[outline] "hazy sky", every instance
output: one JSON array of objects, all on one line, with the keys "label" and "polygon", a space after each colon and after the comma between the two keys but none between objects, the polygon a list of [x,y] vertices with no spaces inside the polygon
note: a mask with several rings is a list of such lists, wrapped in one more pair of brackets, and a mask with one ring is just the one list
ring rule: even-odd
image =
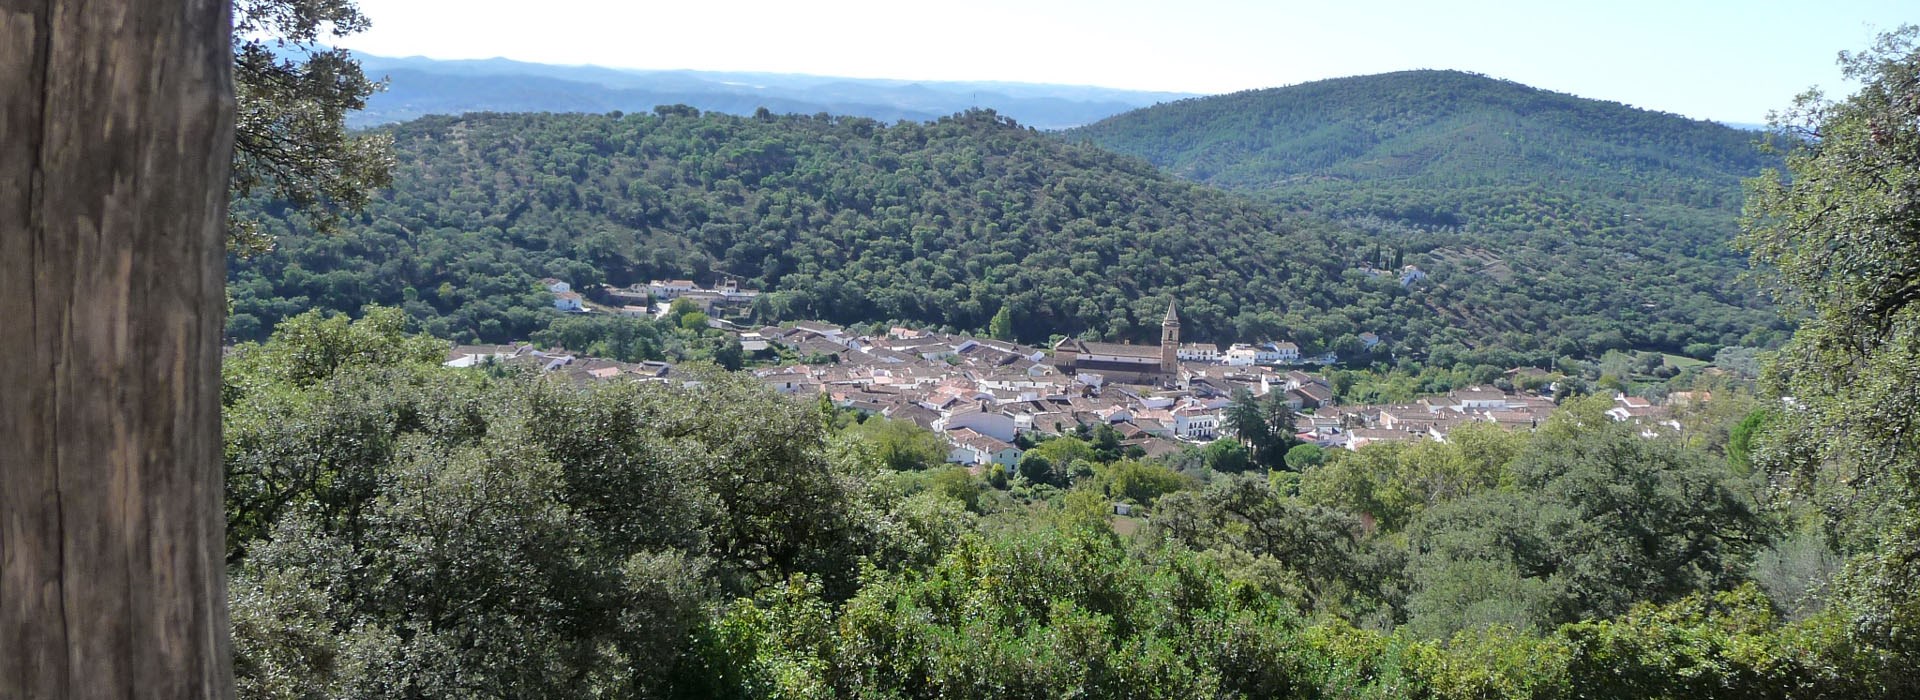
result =
[{"label": "hazy sky", "polygon": [[537,62],[656,69],[733,70],[932,80],[1004,80],[1211,93],[1277,86],[1325,78],[1420,68],[1465,69],[1577,95],[1722,121],[1758,122],[1810,85],[1844,94],[1833,59],[1838,51],[1863,49],[1878,32],[1920,19],[1916,0],[1722,1],[1623,1],[1441,2],[1345,0],[1306,2],[1235,0],[980,0],[934,3],[887,0],[751,2],[719,0],[359,0],[374,29],[339,44],[378,55],[448,58],[502,57]]}]

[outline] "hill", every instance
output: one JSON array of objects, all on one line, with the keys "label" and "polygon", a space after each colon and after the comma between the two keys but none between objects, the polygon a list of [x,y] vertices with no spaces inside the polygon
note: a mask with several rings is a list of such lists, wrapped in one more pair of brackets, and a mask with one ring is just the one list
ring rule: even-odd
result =
[{"label": "hill", "polygon": [[295,221],[271,220],[280,248],[269,255],[233,261],[233,336],[259,338],[280,319],[312,306],[354,312],[369,302],[404,306],[430,333],[457,340],[500,341],[526,337],[557,316],[534,281],[552,275],[582,287],[672,277],[712,283],[728,277],[765,291],[751,314],[756,321],[818,319],[850,324],[894,320],[978,331],[1005,305],[1019,340],[1038,343],[1058,334],[1150,342],[1170,296],[1179,298],[1188,338],[1218,342],[1293,339],[1309,353],[1336,348],[1351,357],[1365,331],[1387,336],[1397,352],[1445,351],[1449,367],[1469,348],[1518,351],[1498,362],[1598,353],[1660,332],[1658,345],[1730,344],[1752,329],[1751,320],[1711,308],[1656,314],[1599,305],[1580,287],[1545,285],[1526,298],[1467,279],[1406,284],[1363,268],[1384,253],[1351,228],[1168,176],[1143,161],[1048,136],[985,110],[923,123],[790,116],[733,117],[679,106],[629,115],[489,114],[426,118],[394,127],[397,183],[336,236],[314,236]]},{"label": "hill", "polygon": [[759,320],[815,318],[844,323],[901,320],[979,330],[1006,304],[1020,338],[1043,343],[1054,332],[1140,340],[1155,338],[1170,294],[1180,296],[1190,335],[1222,341],[1245,335],[1298,335],[1310,342],[1360,332],[1410,304],[1397,286],[1345,281],[1350,236],[1333,226],[1295,226],[1270,206],[1168,177],[1142,161],[1056,140],[988,112],[971,112],[930,123],[884,124],[867,118],[735,117],[678,107],[631,115],[487,114],[427,118],[395,127],[396,184],[337,236],[318,236],[285,219],[272,220],[280,247],[271,254],[234,261],[234,335],[258,338],[278,320],[310,306],[353,311],[368,303],[402,304],[434,334],[452,339],[496,341],[524,337],[553,315],[534,281],[552,275],[582,286],[687,277],[708,284],[728,275],[767,291],[754,310]]},{"label": "hill", "polygon": [[[1673,348],[1673,331],[1682,326],[1732,331],[1740,325],[1768,330],[1746,342],[1762,342],[1780,330],[1753,288],[1739,280],[1745,259],[1726,246],[1736,229],[1741,181],[1775,162],[1755,148],[1756,133],[1458,72],[1414,71],[1335,80],[1182,101],[1131,112],[1067,132],[1066,136],[1146,158],[1180,177],[1248,192],[1296,210],[1309,210],[1368,229],[1382,248],[1430,266],[1438,283],[1457,285],[1470,295],[1515,299],[1565,298],[1572,314],[1609,314],[1623,320],[1628,345]],[[1489,308],[1468,311],[1490,325]],[[1603,345],[1612,338],[1580,338]]]},{"label": "hill", "polygon": [[1139,155],[1185,178],[1238,188],[1261,188],[1327,179],[1356,181],[1409,180],[1447,184],[1544,183],[1591,187],[1606,193],[1612,185],[1634,184],[1643,196],[1702,204],[1770,162],[1752,147],[1755,134],[1714,123],[1542,90],[1473,74],[1450,71],[1411,71],[1322,81],[1287,87],[1189,99],[1125,113],[1069,133],[1123,152]]},{"label": "hill", "polygon": [[777,114],[830,114],[868,117],[888,122],[901,120],[926,121],[972,108],[988,108],[1040,128],[1062,128],[1085,124],[1135,108],[1192,96],[1184,93],[1146,92],[1082,86],[994,82],[922,81],[841,78],[792,74],[625,70],[591,66],[562,66],[498,59],[458,60],[360,55],[366,74],[389,79],[388,90],[370,98],[367,109],[352,116],[354,126],[367,127],[409,120],[431,114],[460,114],[470,112],[646,112],[659,105],[685,104],[703,110],[746,116],[763,107]]}]

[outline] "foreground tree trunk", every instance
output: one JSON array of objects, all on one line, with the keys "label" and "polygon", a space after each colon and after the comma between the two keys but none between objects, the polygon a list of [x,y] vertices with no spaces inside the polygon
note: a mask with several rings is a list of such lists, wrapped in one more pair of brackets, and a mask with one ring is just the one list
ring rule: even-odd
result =
[{"label": "foreground tree trunk", "polygon": [[232,692],[224,575],[218,372],[223,309],[225,207],[233,125],[229,10],[225,0],[0,0],[0,698],[230,697]]}]

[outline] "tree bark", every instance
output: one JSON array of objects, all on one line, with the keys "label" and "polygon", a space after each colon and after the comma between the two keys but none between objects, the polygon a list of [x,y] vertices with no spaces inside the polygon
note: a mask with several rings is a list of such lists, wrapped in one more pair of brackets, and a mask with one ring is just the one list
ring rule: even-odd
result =
[{"label": "tree bark", "polygon": [[0,698],[231,698],[232,686],[224,571],[219,384],[227,184],[233,129],[230,10],[225,0],[0,0]]}]

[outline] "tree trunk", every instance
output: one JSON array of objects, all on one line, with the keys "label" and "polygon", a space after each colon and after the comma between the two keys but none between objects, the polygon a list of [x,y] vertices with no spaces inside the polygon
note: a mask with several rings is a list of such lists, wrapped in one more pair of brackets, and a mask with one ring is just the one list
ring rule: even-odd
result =
[{"label": "tree trunk", "polygon": [[227,185],[233,126],[230,11],[225,0],[0,0],[0,698],[221,698],[233,695],[224,574],[219,385]]}]

